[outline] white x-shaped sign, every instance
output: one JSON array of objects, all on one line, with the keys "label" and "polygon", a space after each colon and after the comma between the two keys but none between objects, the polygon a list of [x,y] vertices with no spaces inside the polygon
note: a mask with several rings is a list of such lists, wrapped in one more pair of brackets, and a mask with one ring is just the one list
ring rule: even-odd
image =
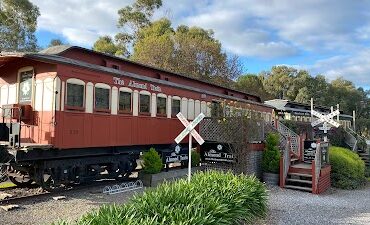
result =
[{"label": "white x-shaped sign", "polygon": [[340,114],[339,110],[334,111],[329,114],[325,115],[322,114],[314,110],[311,110],[311,114],[319,118],[318,120],[314,121],[311,123],[312,127],[316,126],[324,122],[324,127],[327,127],[327,124],[325,126],[325,123],[329,123],[330,124],[336,127],[339,127],[340,125],[340,124],[332,119],[335,116]]},{"label": "white x-shaped sign", "polygon": [[175,138],[175,142],[178,143],[180,143],[185,136],[190,133],[201,146],[204,142],[203,138],[200,136],[198,132],[194,129],[196,126],[205,116],[203,113],[201,113],[191,122],[190,122],[185,118],[181,112],[180,111],[177,115],[177,117],[185,127],[185,129]]}]

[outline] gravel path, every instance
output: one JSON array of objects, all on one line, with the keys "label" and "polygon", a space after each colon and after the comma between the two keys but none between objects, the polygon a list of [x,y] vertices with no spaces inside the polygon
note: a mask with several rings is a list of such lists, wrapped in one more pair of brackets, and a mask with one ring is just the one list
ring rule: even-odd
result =
[{"label": "gravel path", "polygon": [[67,198],[64,200],[53,200],[51,196],[44,196],[36,201],[26,201],[20,204],[20,209],[7,212],[0,209],[0,225],[27,225],[50,224],[57,221],[60,219],[71,221],[78,219],[84,214],[98,208],[103,204],[124,203],[133,195],[142,191],[142,190],[131,191],[114,195],[110,195],[102,194],[102,187],[97,188],[92,188],[88,190],[71,191],[63,194]]},{"label": "gravel path", "polygon": [[[269,204],[269,215],[267,219],[263,221],[259,221],[258,224],[274,225],[277,224],[297,224],[301,225],[308,224],[317,224],[321,225],[332,224],[349,224],[370,225],[370,183],[367,186],[359,190],[349,191],[332,189],[321,195],[314,195],[309,193],[296,191],[274,187],[269,187],[270,191]],[[0,225],[31,224],[49,224],[58,220],[58,218],[72,221],[77,219],[82,215],[104,204],[117,203],[125,203],[131,196],[137,192],[133,191],[114,195],[106,195],[101,193],[102,187],[99,188],[93,188],[88,191],[84,190],[65,193],[66,199],[57,201],[48,196],[41,197],[38,201],[24,202],[18,210],[7,212],[0,209]]]},{"label": "gravel path", "polygon": [[328,224],[347,224],[370,225],[370,183],[367,186],[361,189],[351,191],[335,189],[329,189],[326,193],[319,195],[314,195],[309,193],[285,189],[281,189],[277,187],[270,187],[269,207],[270,211],[268,218],[265,224],[297,224],[301,225],[308,224],[317,224],[321,225]]}]

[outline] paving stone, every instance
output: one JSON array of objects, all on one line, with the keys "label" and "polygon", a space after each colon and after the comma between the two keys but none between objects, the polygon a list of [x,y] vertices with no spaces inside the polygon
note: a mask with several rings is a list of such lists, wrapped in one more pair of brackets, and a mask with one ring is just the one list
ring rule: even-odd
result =
[{"label": "paving stone", "polygon": [[6,205],[4,206],[0,206],[0,208],[1,208],[6,211],[9,211],[14,210],[19,208],[19,205]]},{"label": "paving stone", "polygon": [[62,200],[66,199],[66,196],[56,196],[52,198],[55,200]]}]

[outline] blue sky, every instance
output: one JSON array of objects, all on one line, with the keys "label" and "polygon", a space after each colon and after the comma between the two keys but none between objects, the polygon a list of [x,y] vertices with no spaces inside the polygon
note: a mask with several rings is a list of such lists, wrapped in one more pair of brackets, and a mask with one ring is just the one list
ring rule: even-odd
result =
[{"label": "blue sky", "polygon": [[[364,0],[301,0],[297,1],[285,0],[226,0],[222,1],[212,0],[163,0],[164,6],[154,15],[154,19],[164,16],[170,18],[174,26],[182,24],[201,27],[214,30],[215,37],[220,40],[225,51],[229,54],[235,54],[241,57],[245,72],[258,73],[264,70],[269,70],[274,65],[287,65],[307,70],[313,75],[322,74],[326,76],[329,81],[341,76],[353,82],[357,85],[370,89],[370,1]],[[59,38],[71,44],[90,48],[96,39],[102,35],[113,35],[119,31],[116,24],[118,18],[117,10],[133,2],[133,0],[106,0],[102,1],[90,0],[69,0],[59,1],[29,0],[40,7],[41,16],[38,21],[37,39],[40,45],[45,47],[54,38]]]}]

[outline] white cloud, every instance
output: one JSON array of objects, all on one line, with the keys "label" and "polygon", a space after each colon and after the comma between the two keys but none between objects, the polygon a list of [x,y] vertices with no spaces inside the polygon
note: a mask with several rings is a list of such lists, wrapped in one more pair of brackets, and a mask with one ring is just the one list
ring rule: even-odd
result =
[{"label": "white cloud", "polygon": [[49,31],[63,36],[67,39],[69,43],[87,46],[91,46],[100,35],[110,35],[115,34],[118,30],[116,25],[118,18],[118,10],[134,1],[132,0],[114,0],[106,1],[84,0],[75,1],[75,0],[54,1],[36,0],[32,0],[30,1],[39,7],[41,15],[38,20],[38,29]]},{"label": "white cloud", "polygon": [[301,66],[301,68],[307,69],[314,74],[324,74],[328,79],[330,81],[342,76],[351,81],[358,86],[365,86],[370,87],[370,49],[365,49],[354,55],[341,55],[332,57],[318,61],[312,65]]},{"label": "white cloud", "polygon": [[[301,0],[297,1],[287,0],[230,0],[226,1],[206,0],[163,0],[163,7],[155,14],[154,18],[165,16],[170,18],[175,26],[182,24],[201,27],[214,30],[216,38],[220,40],[225,50],[229,53],[237,54],[241,56],[254,57],[264,60],[279,59],[281,64],[285,63],[282,59],[293,59],[297,56],[302,57],[303,53],[317,58],[321,55],[333,55],[333,57],[310,63],[300,66],[308,68],[315,73],[325,73],[331,79],[341,75],[357,84],[370,86],[370,52],[369,48],[370,34],[370,1],[364,0]],[[38,22],[39,29],[45,30],[65,36],[69,43],[90,47],[100,35],[112,35],[118,32],[117,23],[118,16],[117,10],[131,3],[135,0],[106,0],[102,1],[90,0],[72,0],[58,1],[30,0],[40,8],[41,15]]]},{"label": "white cloud", "polygon": [[[301,51],[314,51],[321,52],[333,50],[344,52],[361,48],[356,42],[359,37],[358,32],[368,29],[365,22],[369,20],[370,1],[361,0],[357,1],[347,0],[340,1],[334,0],[302,0],[298,1],[284,0],[233,0],[223,1],[187,0],[188,5],[180,4],[184,1],[165,1],[165,7],[174,9],[173,13],[176,23],[182,23],[199,26],[215,30],[216,37],[220,39],[227,50],[238,54],[242,51],[242,55],[263,57],[272,55],[276,57],[296,55]],[[254,34],[245,32],[251,29],[260,29],[265,33],[262,39],[254,39]],[[235,40],[231,35],[238,35],[248,39],[243,43]]]}]

